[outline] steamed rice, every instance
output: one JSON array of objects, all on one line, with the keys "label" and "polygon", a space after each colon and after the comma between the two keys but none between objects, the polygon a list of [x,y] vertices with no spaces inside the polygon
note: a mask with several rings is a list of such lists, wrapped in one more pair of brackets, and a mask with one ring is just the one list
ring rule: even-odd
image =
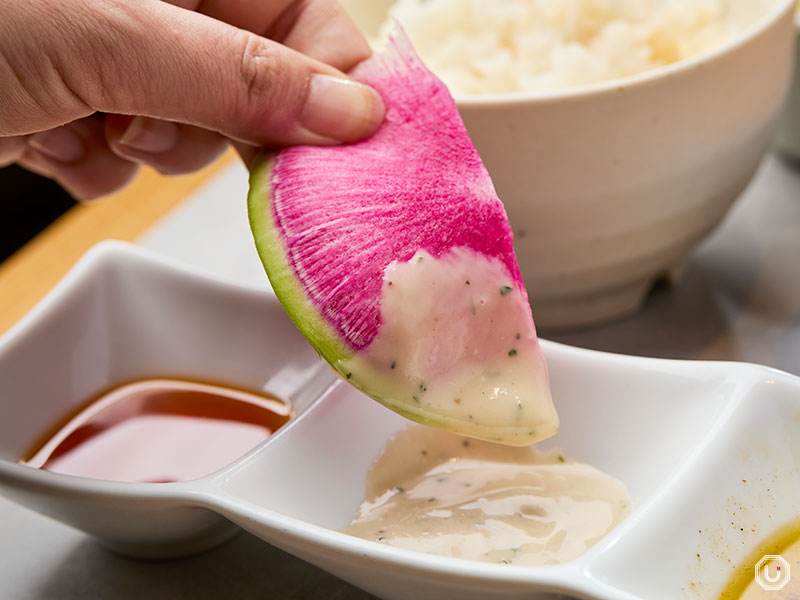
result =
[{"label": "steamed rice", "polygon": [[457,94],[478,94],[554,90],[628,76],[675,62],[711,50],[737,34],[765,12],[772,2],[761,0],[740,0],[737,7],[736,0],[397,0],[390,10],[388,19],[382,30],[384,35],[393,27],[394,18],[403,26],[424,61]]}]

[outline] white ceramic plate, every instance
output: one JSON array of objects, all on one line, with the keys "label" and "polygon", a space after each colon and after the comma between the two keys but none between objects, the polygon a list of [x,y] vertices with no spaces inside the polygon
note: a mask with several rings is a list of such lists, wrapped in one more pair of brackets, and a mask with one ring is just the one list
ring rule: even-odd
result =
[{"label": "white ceramic plate", "polygon": [[[135,247],[106,242],[92,250],[40,305],[0,340],[0,491],[13,500],[90,533],[119,551],[142,556],[172,556],[212,546],[235,531],[231,521],[267,541],[384,599],[436,599],[535,598],[556,593],[603,599],[713,597],[758,543],[800,513],[800,379],[778,371],[746,364],[668,361],[611,355],[543,342],[563,430],[547,444],[624,480],[636,501],[635,512],[587,553],[572,562],[552,567],[527,567],[469,562],[406,551],[340,534],[363,498],[366,471],[389,437],[407,422],[335,379],[283,313],[274,296],[209,279]],[[34,439],[84,399],[118,382],[153,375],[183,376],[271,390],[294,401],[298,414],[287,426],[240,460],[213,475],[191,482],[148,484],[104,482],[38,471],[16,463]]]}]

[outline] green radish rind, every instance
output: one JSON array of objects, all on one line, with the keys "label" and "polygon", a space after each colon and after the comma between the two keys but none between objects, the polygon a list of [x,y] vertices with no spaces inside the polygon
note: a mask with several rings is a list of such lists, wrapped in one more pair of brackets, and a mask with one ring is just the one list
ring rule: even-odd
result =
[{"label": "green radish rind", "polygon": [[[361,369],[353,369],[350,365],[358,360],[350,349],[345,346],[312,303],[298,282],[291,266],[286,259],[287,251],[273,220],[272,190],[271,183],[277,152],[259,154],[251,166],[250,185],[248,196],[248,216],[257,251],[273,290],[282,306],[297,328],[342,379],[391,410],[415,422],[451,431],[463,431],[466,424],[462,421],[447,417],[436,415],[395,402],[381,394],[375,394],[375,383],[382,378],[368,366],[363,366],[364,373],[360,373]],[[392,397],[392,392],[387,390],[386,396]]]},{"label": "green radish rind", "polygon": [[250,186],[248,194],[248,218],[255,241],[257,251],[272,287],[281,304],[298,329],[321,355],[335,368],[337,363],[348,358],[353,354],[339,339],[333,329],[311,303],[298,282],[290,265],[286,259],[287,250],[274,224],[273,217],[272,192],[270,182],[277,153],[261,153],[252,164],[250,178]]},{"label": "green radish rind", "polygon": [[343,363],[352,358],[354,353],[343,344],[334,331],[311,302],[297,280],[292,268],[286,258],[288,253],[273,220],[272,191],[270,183],[277,152],[261,153],[252,164],[248,197],[248,216],[257,251],[273,290],[284,309],[298,329],[341,378],[371,397],[393,410],[420,423],[434,424],[439,422],[423,412],[419,414],[410,412],[404,406],[393,403],[370,392],[367,386],[362,385],[357,373],[352,373]]}]

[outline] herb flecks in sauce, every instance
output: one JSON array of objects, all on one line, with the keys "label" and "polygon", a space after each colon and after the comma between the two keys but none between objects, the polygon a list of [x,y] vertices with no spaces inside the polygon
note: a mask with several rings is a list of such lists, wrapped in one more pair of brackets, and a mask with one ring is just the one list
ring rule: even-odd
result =
[{"label": "herb flecks in sauce", "polygon": [[[530,305],[502,262],[478,254],[468,248],[458,248],[443,256],[434,256],[422,250],[416,252],[410,261],[390,263],[384,272],[381,305],[381,327],[379,333],[363,351],[339,362],[340,373],[351,373],[361,383],[369,379],[375,396],[413,420],[484,439],[499,440],[510,445],[526,445],[538,440],[527,433],[535,429],[540,440],[556,432],[558,421],[549,396],[546,369],[530,317]],[[520,411],[517,402],[522,402],[524,409]]]},{"label": "herb flecks in sauce", "polygon": [[[381,543],[412,550],[489,562],[534,565],[553,564],[570,560],[583,553],[625,517],[629,510],[630,498],[622,483],[587,465],[567,461],[558,452],[543,453],[530,448],[513,448],[465,438],[429,428],[411,426],[390,442],[368,476],[367,499],[346,533],[372,540],[381,537]],[[406,490],[406,494],[387,494],[386,490],[396,489],[398,483]]]},{"label": "herb flecks in sauce", "polygon": [[[734,574],[720,595],[718,600],[762,600],[799,598],[800,586],[797,582],[794,572],[790,572],[787,584],[780,591],[763,589],[754,578],[754,566],[768,555],[779,555],[791,565],[800,564],[800,518],[786,524],[758,544],[735,568]],[[779,573],[776,567],[780,568],[773,559],[762,564],[762,568],[767,572],[773,574]],[[698,552],[697,558],[701,560]]]}]

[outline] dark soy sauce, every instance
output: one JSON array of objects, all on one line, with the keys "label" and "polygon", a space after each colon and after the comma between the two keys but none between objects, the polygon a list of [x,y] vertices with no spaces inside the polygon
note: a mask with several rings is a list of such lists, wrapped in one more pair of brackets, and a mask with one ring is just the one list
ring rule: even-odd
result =
[{"label": "dark soy sauce", "polygon": [[169,379],[152,379],[128,383],[110,390],[87,404],[52,435],[48,435],[22,462],[33,467],[53,472],[114,481],[162,483],[196,479],[217,471],[248,452],[288,421],[291,415],[291,407],[276,398],[211,384]]}]

